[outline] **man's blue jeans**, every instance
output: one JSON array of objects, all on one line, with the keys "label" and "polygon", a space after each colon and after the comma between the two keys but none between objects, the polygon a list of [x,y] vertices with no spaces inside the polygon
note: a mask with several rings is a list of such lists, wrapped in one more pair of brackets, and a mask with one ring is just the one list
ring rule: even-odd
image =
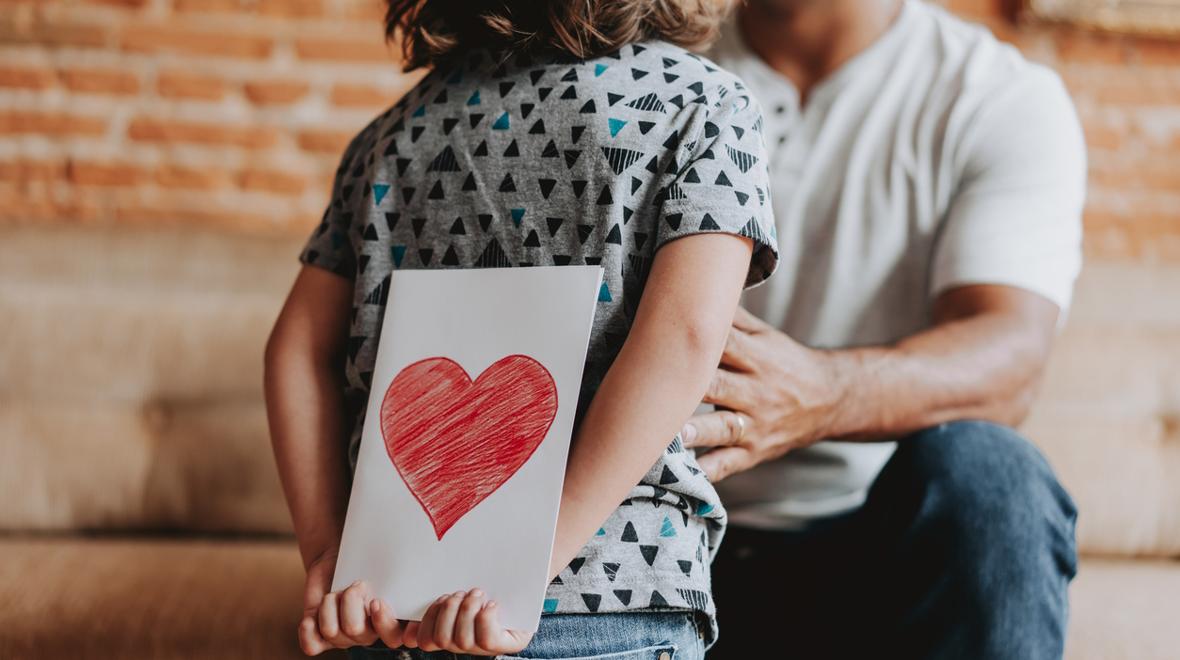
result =
[{"label": "man's blue jeans", "polygon": [[799,532],[769,532],[730,527],[713,566],[713,585],[719,613],[720,638],[709,654],[710,660],[763,657],[812,659],[865,657],[1042,660],[1062,657],[1068,613],[1067,587],[1076,572],[1075,506],[1036,447],[1010,429],[986,422],[970,421],[939,425],[903,439],[870,491],[863,508]]}]

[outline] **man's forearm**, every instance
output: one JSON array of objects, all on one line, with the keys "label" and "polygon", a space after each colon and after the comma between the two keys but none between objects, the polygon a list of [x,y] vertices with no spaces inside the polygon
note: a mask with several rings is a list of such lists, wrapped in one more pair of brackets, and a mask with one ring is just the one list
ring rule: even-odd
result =
[{"label": "man's forearm", "polygon": [[842,398],[827,435],[834,439],[861,440],[889,439],[948,421],[971,418],[983,419],[1011,426],[1019,424],[1027,414],[1048,353],[1049,337],[1045,332],[1030,331],[1023,316],[1004,313],[983,313],[942,323],[889,346],[829,351],[839,377]]}]

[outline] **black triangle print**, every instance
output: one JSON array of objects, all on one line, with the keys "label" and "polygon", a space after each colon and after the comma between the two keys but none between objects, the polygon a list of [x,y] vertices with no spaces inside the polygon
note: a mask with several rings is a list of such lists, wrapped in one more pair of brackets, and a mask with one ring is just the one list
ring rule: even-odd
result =
[{"label": "black triangle print", "polygon": [[608,106],[612,106],[625,97],[623,95],[615,94],[608,91]]},{"label": "black triangle print", "polygon": [[553,259],[554,265],[558,266],[562,266],[569,265],[572,259],[572,255],[553,255]]},{"label": "black triangle print", "polygon": [[557,183],[555,179],[538,179],[538,184],[542,195],[545,200],[549,199],[550,194]]},{"label": "black triangle print", "polygon": [[731,182],[723,170],[719,172],[719,173],[713,185],[732,187],[732,183]]},{"label": "black triangle print", "polygon": [[720,133],[720,129],[712,122],[706,121],[704,125],[704,129],[705,137],[708,138],[716,137]]},{"label": "black triangle print", "polygon": [[412,159],[406,158],[398,158],[396,161],[398,176],[403,176],[406,170],[412,161]]},{"label": "black triangle print", "polygon": [[608,234],[605,243],[621,245],[622,244],[620,228],[618,224],[614,224]]},{"label": "black triangle print", "polygon": [[637,250],[641,250],[649,234],[642,232],[635,232],[633,236],[635,240]]},{"label": "black triangle print", "polygon": [[666,69],[671,68],[675,66],[679,63],[677,60],[666,57],[662,57],[663,67]]},{"label": "black triangle print", "polygon": [[386,224],[389,231],[392,232],[396,227],[400,219],[400,213],[392,212],[386,212],[385,214]]},{"label": "black triangle print", "polygon": [[578,76],[576,68],[571,68],[567,73],[562,76],[561,81],[566,82],[578,82]]},{"label": "black triangle print", "polygon": [[363,233],[363,239],[367,241],[377,241],[378,237],[375,226],[372,224],[367,224],[365,229]]},{"label": "black triangle print", "polygon": [[648,171],[654,174],[659,174],[658,157],[653,156],[645,168]]},{"label": "black triangle print", "polygon": [[469,120],[471,128],[475,128],[482,120],[485,116],[485,114],[479,113],[474,113],[469,116]]},{"label": "black triangle print", "polygon": [[564,153],[565,161],[568,169],[572,169],[572,168],[580,156],[583,151],[577,150],[566,150]]},{"label": "black triangle print", "polygon": [[[585,256],[584,259],[585,264],[593,266],[600,265],[602,260],[602,256]],[[621,505],[629,505],[631,501],[625,500]]]},{"label": "black triangle print", "polygon": [[499,89],[500,97],[503,98],[512,90],[516,82],[508,81],[506,82],[501,82],[499,85]]},{"label": "black triangle print", "polygon": [[758,224],[755,218],[751,217],[751,218],[742,229],[739,233],[739,235],[751,238],[760,243],[768,243],[770,242]]},{"label": "black triangle print", "polygon": [[735,125],[731,127],[735,134],[740,140],[744,135],[744,129]]},{"label": "black triangle print", "polygon": [[685,102],[683,99],[682,95],[678,94],[668,100],[668,102],[682,109],[684,108]]},{"label": "black triangle print", "polygon": [[720,226],[714,221],[710,214],[706,213],[703,217],[699,226],[699,231],[715,231],[720,230]]},{"label": "black triangle print", "polygon": [[543,69],[538,69],[530,72],[529,76],[531,83],[535,86],[544,75],[546,71]]},{"label": "black triangle print", "polygon": [[385,305],[387,303],[390,284],[390,275],[386,275],[381,284],[374,288],[367,296],[364,301],[365,304]]},{"label": "black triangle print", "polygon": [[631,195],[633,196],[642,186],[642,181],[635,177],[631,177]]},{"label": "black triangle print", "polygon": [[477,189],[477,185],[473,173],[469,173],[464,182],[462,187],[462,191],[473,191]]},{"label": "black triangle print", "polygon": [[699,95],[703,94],[703,83],[699,81],[687,85],[687,87],[696,94]]},{"label": "black triangle print", "polygon": [[645,135],[655,126],[655,122],[645,121],[637,121],[637,125],[641,133],[641,134]]},{"label": "black triangle print", "polygon": [[604,184],[597,199],[597,205],[609,205],[613,203],[613,198],[608,184]]},{"label": "black triangle print", "polygon": [[572,100],[577,98],[576,86],[571,85],[565,89],[559,99],[566,100]]},{"label": "black triangle print", "polygon": [[544,120],[538,119],[536,123],[530,128],[529,133],[534,135],[541,134],[545,134],[545,129],[543,121]]},{"label": "black triangle print", "polygon": [[683,589],[678,588],[677,593],[692,607],[697,609],[706,610],[709,597],[705,592],[699,590]]},{"label": "black triangle print", "polygon": [[666,113],[666,108],[654,92],[650,92],[642,96],[631,101],[626,104],[629,107],[643,111]]},{"label": "black triangle print", "polygon": [[488,229],[494,217],[490,214],[478,214],[478,221],[482,231],[486,232]]},{"label": "black triangle print", "polygon": [[448,135],[455,127],[460,121],[456,118],[446,118],[443,122],[443,129],[444,135]]},{"label": "black triangle print", "polygon": [[668,214],[665,216],[665,220],[669,226],[673,231],[678,231],[680,224],[682,220],[683,214],[678,213],[674,214]]},{"label": "black triangle print", "polygon": [[659,546],[644,545],[640,545],[639,548],[642,555],[648,565],[652,567],[659,551]]},{"label": "black triangle print", "polygon": [[413,197],[416,189],[413,187],[406,187],[402,189],[402,194],[404,202],[408,204]]},{"label": "black triangle print", "polygon": [[632,74],[633,80],[638,80],[646,76],[649,72],[634,68],[631,68],[631,72]]},{"label": "black triangle print", "polygon": [[570,561],[568,566],[572,574],[576,575],[581,569],[585,563],[586,559],[585,557],[577,557]]},{"label": "black triangle print", "polygon": [[595,226],[590,224],[578,224],[577,231],[580,244],[584,245],[587,239],[594,230]]},{"label": "black triangle print", "polygon": [[662,75],[667,83],[671,83],[678,79],[679,75],[671,73],[666,72]]},{"label": "black triangle print", "polygon": [[693,562],[689,560],[677,560],[677,563],[681,570],[686,576],[690,576],[693,566]]},{"label": "black triangle print", "polygon": [[429,248],[423,248],[418,250],[418,253],[420,261],[424,266],[429,266],[433,255],[433,250]]},{"label": "black triangle print", "polygon": [[466,231],[461,217],[457,217],[451,227],[449,233],[453,235],[465,235]]},{"label": "black triangle print", "polygon": [[398,154],[398,148],[396,140],[391,140],[388,144],[384,153],[385,156],[390,156]]},{"label": "black triangle print", "polygon": [[741,206],[745,205],[749,198],[749,194],[739,191],[734,190],[734,193]]},{"label": "black triangle print", "polygon": [[442,259],[441,264],[449,266],[458,266],[460,263],[456,252],[453,246],[449,246],[446,251]]},{"label": "black triangle print", "polygon": [[434,185],[428,195],[428,199],[435,200],[445,199],[445,194],[442,186],[441,181],[436,181]]},{"label": "black triangle print", "polygon": [[545,101],[546,99],[552,91],[552,87],[543,87],[538,89],[538,93],[539,101]]},{"label": "black triangle print", "polygon": [[662,486],[679,482],[679,480],[670,469],[667,465],[664,464],[659,483]]},{"label": "black triangle print", "polygon": [[639,539],[634,526],[629,520],[625,525],[624,530],[620,538],[621,542],[638,542]]},{"label": "black triangle print", "polygon": [[530,267],[531,267],[535,265],[533,262],[529,261],[521,261],[518,265],[523,268]]},{"label": "black triangle print", "polygon": [[416,126],[411,129],[411,142],[416,142],[418,138],[422,135],[426,128],[421,126]]},{"label": "black triangle print", "polygon": [[579,141],[587,126],[582,126],[575,126],[571,127],[571,138],[573,143],[577,144]]},{"label": "black triangle print", "polygon": [[618,571],[621,565],[620,563],[614,562],[603,562],[602,567],[603,571],[608,581],[613,583],[617,577]]},{"label": "black triangle print", "polygon": [[455,172],[460,170],[456,157],[451,147],[448,144],[435,158],[428,167],[427,172]]},{"label": "black triangle print", "polygon": [[509,259],[497,240],[493,237],[488,243],[484,250],[475,264],[476,268],[498,268],[511,266]]},{"label": "black triangle print", "polygon": [[628,223],[634,213],[633,209],[626,206],[624,206],[623,210],[624,226]]},{"label": "black triangle print", "polygon": [[628,149],[613,147],[602,147],[603,153],[611,167],[612,171],[617,175],[621,174],[625,170],[639,160],[644,155],[640,152]]},{"label": "black triangle print", "polygon": [[615,597],[625,606],[629,605],[632,595],[632,590],[628,589],[623,589],[619,590],[613,590]]},{"label": "black triangle print", "polygon": [[473,157],[483,157],[488,155],[488,148],[486,140],[482,140],[473,153]]},{"label": "black triangle print", "polygon": [[557,148],[554,140],[550,140],[542,152],[541,157],[546,158],[555,157],[559,156],[559,152]]},{"label": "black triangle print", "polygon": [[422,230],[425,225],[427,221],[425,218],[413,218],[411,222],[412,224],[412,228],[415,238],[420,238]]},{"label": "black triangle print", "polygon": [[507,173],[501,183],[499,188],[499,192],[515,192],[516,188],[514,182],[510,173]]},{"label": "black triangle print", "polygon": [[581,596],[588,610],[592,613],[597,612],[601,601],[601,595],[590,593],[581,593]]},{"label": "black triangle print", "polygon": [[670,150],[674,150],[678,149],[680,140],[678,131],[674,130],[662,144],[663,147]]},{"label": "black triangle print", "polygon": [[521,106],[521,111],[522,119],[526,119],[535,107],[535,105],[531,103],[522,103]]},{"label": "black triangle print", "polygon": [[758,162],[758,158],[752,155],[733,148],[732,146],[726,144],[726,150],[731,160],[737,165],[741,172],[745,173]]},{"label": "black triangle print", "polygon": [[539,237],[536,230],[531,230],[527,236],[523,244],[524,247],[540,247]]},{"label": "black triangle print", "polygon": [[517,140],[513,139],[503,154],[504,157],[519,157],[520,154],[518,145]]},{"label": "black triangle print", "polygon": [[696,172],[695,168],[691,168],[684,177],[683,181],[686,183],[700,183],[701,181],[699,177]]},{"label": "black triangle print", "polygon": [[358,355],[360,350],[368,338],[363,336],[357,337],[349,337],[348,344],[348,353],[351,360],[355,363],[357,355]]},{"label": "black triangle print", "polygon": [[573,190],[576,198],[580,199],[587,185],[587,180],[572,180],[571,185]]},{"label": "black triangle print", "polygon": [[362,254],[358,258],[358,271],[363,274],[371,258],[369,255]]},{"label": "black triangle print", "polygon": [[593,99],[590,99],[580,108],[579,113],[585,114],[596,113],[596,106]]}]

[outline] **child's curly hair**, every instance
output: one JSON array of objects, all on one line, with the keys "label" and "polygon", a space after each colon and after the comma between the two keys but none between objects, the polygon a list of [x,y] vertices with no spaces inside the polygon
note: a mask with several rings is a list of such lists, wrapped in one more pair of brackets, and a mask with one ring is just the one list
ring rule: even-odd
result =
[{"label": "child's curly hair", "polygon": [[586,59],[613,52],[624,45],[652,38],[662,39],[687,48],[703,48],[717,36],[719,26],[734,0],[388,0],[385,29],[387,41],[400,38],[407,71],[438,64],[456,53],[458,49],[484,48],[503,54],[544,51]]}]

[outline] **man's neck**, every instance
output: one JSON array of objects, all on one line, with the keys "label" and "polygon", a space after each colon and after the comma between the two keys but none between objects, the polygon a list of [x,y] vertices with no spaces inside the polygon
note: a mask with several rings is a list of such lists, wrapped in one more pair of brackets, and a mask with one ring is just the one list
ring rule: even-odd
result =
[{"label": "man's neck", "polygon": [[814,87],[848,60],[867,48],[886,32],[900,11],[904,0],[753,0],[743,5],[738,17],[738,25],[748,46],[771,67],[792,81],[799,91],[801,103],[805,102]]}]

